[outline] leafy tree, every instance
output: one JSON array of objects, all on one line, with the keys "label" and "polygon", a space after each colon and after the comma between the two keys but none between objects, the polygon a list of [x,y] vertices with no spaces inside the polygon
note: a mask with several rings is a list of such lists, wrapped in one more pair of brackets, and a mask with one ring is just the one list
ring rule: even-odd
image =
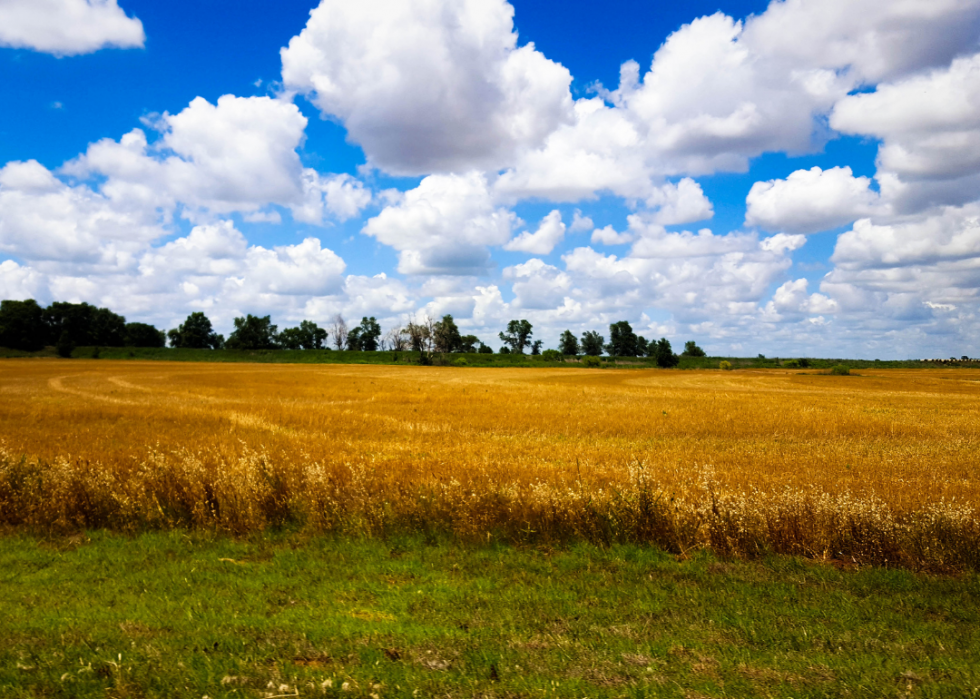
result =
[{"label": "leafy tree", "polygon": [[302,334],[299,327],[287,328],[280,332],[278,336],[278,343],[281,349],[296,350],[302,349]]},{"label": "leafy tree", "polygon": [[26,351],[36,351],[45,346],[47,338],[47,330],[44,320],[43,308],[32,298],[24,301],[8,300],[0,301],[0,346]]},{"label": "leafy tree", "polygon": [[606,346],[606,350],[610,356],[615,356],[632,357],[638,355],[638,339],[628,322],[624,320],[610,325],[610,342]]},{"label": "leafy tree", "polygon": [[573,333],[569,330],[565,330],[559,338],[559,349],[563,355],[575,356],[579,354],[579,344],[577,339]]},{"label": "leafy tree", "polygon": [[478,352],[481,354],[493,354],[494,352],[492,347],[486,345],[481,342]]},{"label": "leafy tree", "polygon": [[311,321],[305,320],[300,323],[298,329],[301,342],[301,348],[309,350],[316,350],[324,348],[328,337],[328,332]]},{"label": "leafy tree", "polygon": [[675,366],[679,363],[679,359],[677,355],[673,353],[670,342],[665,338],[661,338],[656,344],[656,354],[654,355],[658,366],[662,368],[670,368]]},{"label": "leafy tree", "polygon": [[124,344],[128,347],[140,347],[161,348],[165,346],[166,342],[166,334],[152,325],[138,322],[132,322],[125,325],[124,338]]},{"label": "leafy tree", "polygon": [[223,337],[214,332],[211,322],[203,312],[194,312],[189,315],[183,324],[167,333],[171,347],[197,349],[220,349],[224,344]]},{"label": "leafy tree", "polygon": [[70,332],[67,330],[63,330],[60,335],[56,344],[57,353],[64,358],[70,358],[75,348],[75,344],[72,339]]},{"label": "leafy tree", "polygon": [[510,349],[511,353],[523,354],[525,347],[529,344],[532,333],[533,335],[532,324],[526,320],[509,320],[506,333],[501,331],[498,336]]},{"label": "leafy tree", "polygon": [[559,362],[563,361],[563,356],[561,352],[557,350],[552,349],[548,349],[543,351],[541,355],[543,360],[551,362]]},{"label": "leafy tree", "polygon": [[378,341],[381,335],[381,329],[375,317],[363,317],[360,325],[357,329],[358,333],[359,348],[363,351],[368,351],[373,352],[378,350]]},{"label": "leafy tree", "polygon": [[350,329],[347,336],[346,345],[346,349],[349,351],[361,351],[362,347],[361,342],[361,337],[362,331],[360,327],[355,327]]},{"label": "leafy tree", "polygon": [[277,326],[272,324],[270,316],[259,317],[248,314],[244,317],[234,318],[234,330],[230,335],[226,343],[228,349],[245,350],[254,350],[275,349],[277,345]]},{"label": "leafy tree", "polygon": [[639,356],[649,356],[650,350],[650,343],[646,338],[642,336],[638,336],[637,341],[637,350]]},{"label": "leafy tree", "polygon": [[503,355],[506,354],[511,354],[511,350],[508,346],[504,345],[499,351],[499,354]]},{"label": "leafy tree", "polygon": [[125,318],[105,308],[98,308],[86,303],[77,304],[62,302],[55,302],[43,311],[44,322],[47,327],[47,338],[52,341],[55,337],[60,340],[62,333],[67,332],[72,343],[77,346],[90,345],[98,345],[120,347],[124,345],[125,335]]},{"label": "leafy tree", "polygon": [[695,357],[705,357],[706,355],[705,351],[697,345],[695,341],[691,340],[686,342],[682,356]]},{"label": "leafy tree", "polygon": [[531,352],[532,356],[537,356],[541,354],[541,349],[543,342],[540,340],[535,340],[532,344],[531,348]]},{"label": "leafy tree", "polygon": [[480,343],[479,338],[474,335],[466,335],[461,337],[460,350],[458,351],[465,353],[472,353],[477,351],[477,344]]},{"label": "leafy tree", "polygon": [[596,331],[588,331],[582,334],[581,343],[581,349],[584,354],[590,356],[598,356],[602,354],[604,345],[604,337]]},{"label": "leafy tree", "polygon": [[126,322],[124,317],[114,313],[106,308],[96,308],[92,314],[89,339],[91,344],[113,347],[121,347],[125,345]]},{"label": "leafy tree", "polygon": [[433,325],[433,339],[434,347],[436,352],[444,353],[457,352],[461,350],[462,340],[459,330],[451,314],[443,315],[441,320],[437,322]]}]

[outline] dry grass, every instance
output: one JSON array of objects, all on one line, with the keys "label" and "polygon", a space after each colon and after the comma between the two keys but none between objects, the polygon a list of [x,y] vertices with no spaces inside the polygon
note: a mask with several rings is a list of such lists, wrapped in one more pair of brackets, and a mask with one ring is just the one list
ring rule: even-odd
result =
[{"label": "dry grass", "polygon": [[980,568],[977,467],[980,439],[980,371],[957,369],[863,371],[861,377],[804,375],[777,371],[705,372],[423,368],[372,366],[294,366],[7,360],[0,367],[0,524],[46,528],[194,526],[241,532],[282,525],[375,535],[408,530],[452,533],[464,539],[651,541],[682,555],[698,546],[741,557],[771,551],[856,562],[892,563],[924,568]]}]

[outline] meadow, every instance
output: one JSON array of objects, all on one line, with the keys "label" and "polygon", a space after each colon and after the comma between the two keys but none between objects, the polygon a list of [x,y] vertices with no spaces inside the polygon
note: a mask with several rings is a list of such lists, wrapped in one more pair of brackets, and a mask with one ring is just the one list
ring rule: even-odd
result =
[{"label": "meadow", "polygon": [[977,461],[980,446],[980,371],[971,369],[862,369],[859,376],[831,376],[815,371],[782,370],[696,371],[605,369],[229,364],[24,359],[0,361],[0,526],[34,532],[69,532],[97,528],[129,532],[177,529],[226,532],[237,535],[280,529],[381,539],[409,535],[486,544],[652,544],[683,559],[702,549],[730,559],[792,554],[848,567],[871,564],[937,571],[980,570]]}]

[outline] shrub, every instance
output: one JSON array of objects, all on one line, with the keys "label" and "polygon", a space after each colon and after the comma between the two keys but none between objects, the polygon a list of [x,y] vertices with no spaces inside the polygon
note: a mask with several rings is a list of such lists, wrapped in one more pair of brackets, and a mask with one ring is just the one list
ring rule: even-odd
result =
[{"label": "shrub", "polygon": [[459,367],[464,367],[469,365],[466,359],[462,357],[458,357],[452,361],[452,366]]},{"label": "shrub", "polygon": [[791,359],[783,362],[783,367],[788,368],[800,368],[800,362],[795,359]]},{"label": "shrub", "polygon": [[836,365],[830,370],[832,375],[842,376],[846,376],[850,375],[850,370],[847,366],[843,365]]},{"label": "shrub", "polygon": [[563,361],[562,353],[557,350],[551,349],[547,349],[542,352],[541,356],[544,361],[554,362],[558,362]]},{"label": "shrub", "polygon": [[733,368],[732,363],[726,360],[722,360],[719,365],[720,370],[731,371]]},{"label": "shrub", "polygon": [[596,368],[600,367],[602,362],[598,357],[592,356],[585,356],[581,361],[582,365],[589,368]]}]

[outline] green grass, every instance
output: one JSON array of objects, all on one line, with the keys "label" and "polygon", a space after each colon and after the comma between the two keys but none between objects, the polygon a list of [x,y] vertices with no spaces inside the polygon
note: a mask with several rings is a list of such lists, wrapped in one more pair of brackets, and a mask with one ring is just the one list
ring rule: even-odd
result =
[{"label": "green grass", "polygon": [[[78,347],[73,352],[73,359],[152,360],[203,362],[228,362],[318,364],[382,364],[386,365],[413,364],[418,363],[418,354],[411,352],[372,352],[313,350],[208,350],[161,348],[136,348]],[[462,353],[434,356],[434,364],[448,366],[454,359],[465,358],[468,367],[582,367],[578,361],[548,362],[539,356],[523,355]],[[829,369],[841,363],[852,369],[871,368],[929,368],[954,366],[975,367],[980,366],[975,362],[962,362],[946,365],[921,362],[917,360],[893,360],[887,361],[834,358],[810,358],[809,369]],[[734,369],[753,369],[780,368],[788,358],[689,357],[681,356],[678,369],[718,369],[721,360],[731,361]],[[631,368],[657,368],[655,359],[647,357],[602,357],[602,367]],[[0,358],[58,357],[53,347],[34,353],[0,348]]]},{"label": "green grass", "polygon": [[565,550],[534,550],[492,545],[473,547],[412,539],[383,542],[272,534],[247,540],[172,532],[126,536],[94,532],[46,541],[15,533],[0,539],[0,697],[261,697],[265,696],[492,697],[906,697],[971,697],[980,692],[980,577],[931,577],[889,569],[842,570],[788,558],[729,563],[701,554],[683,562],[651,548],[575,546]]}]

